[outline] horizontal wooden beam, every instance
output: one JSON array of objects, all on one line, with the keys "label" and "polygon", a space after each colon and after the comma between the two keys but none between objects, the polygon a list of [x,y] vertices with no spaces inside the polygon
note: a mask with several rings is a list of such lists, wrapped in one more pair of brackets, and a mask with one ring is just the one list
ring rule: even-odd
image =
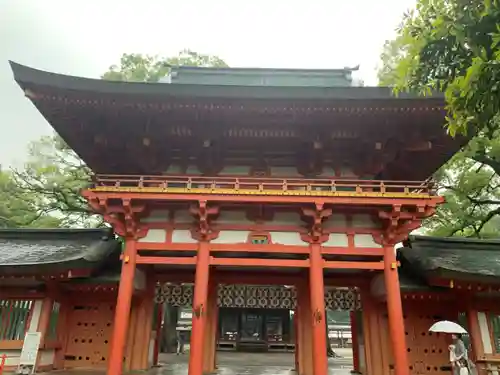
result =
[{"label": "horizontal wooden beam", "polygon": [[[210,250],[214,252],[270,253],[291,254],[308,254],[310,250],[307,245],[296,245],[266,244],[258,245],[246,243],[225,244],[211,243]],[[158,243],[146,242],[137,242],[137,249],[141,251],[197,251],[198,247],[198,243],[174,243],[162,242]],[[333,247],[326,246],[321,248],[323,254],[327,255],[378,256],[383,256],[384,252],[383,248],[379,248]]]},{"label": "horizontal wooden beam", "polygon": [[384,248],[374,248],[344,247],[322,247],[321,250],[322,254],[327,255],[335,255],[358,256],[384,256]]},{"label": "horizontal wooden beam", "polygon": [[198,243],[182,243],[160,242],[137,242],[137,250],[142,251],[197,251],[198,247]]},{"label": "horizontal wooden beam", "polygon": [[239,244],[210,244],[210,250],[214,252],[232,252],[269,253],[292,254],[308,254],[310,250],[308,246],[292,245],[270,244],[257,245],[253,244],[245,243],[241,243]]},{"label": "horizontal wooden beam", "polygon": [[309,260],[299,260],[277,259],[269,259],[247,258],[219,258],[211,257],[210,264],[216,266],[230,266],[253,267],[281,267],[285,268],[292,267],[304,268],[309,267]]},{"label": "horizontal wooden beam", "polygon": [[139,264],[163,265],[196,265],[196,257],[164,257],[142,256],[137,256],[136,263]]},{"label": "horizontal wooden beam", "polygon": [[[215,266],[255,267],[300,268],[308,268],[310,264],[309,260],[274,259],[244,258],[222,258],[210,257],[210,265]],[[322,266],[326,269],[381,270],[385,269],[382,261],[378,262],[342,261],[324,261]],[[138,264],[165,265],[195,265],[197,257],[165,257],[143,256],[138,256],[136,262]]]},{"label": "horizontal wooden beam", "polygon": [[242,203],[259,203],[282,204],[292,203],[310,205],[311,203],[322,204],[357,206],[362,205],[378,206],[397,205],[404,205],[413,206],[417,205],[434,206],[443,202],[443,198],[438,196],[431,196],[419,194],[413,197],[403,193],[394,193],[389,197],[385,197],[367,193],[359,194],[354,194],[347,196],[340,196],[324,197],[312,195],[308,196],[286,195],[288,196],[245,195],[191,194],[134,192],[127,191],[124,187],[124,191],[119,190],[115,191],[96,190],[92,189],[85,191],[84,194],[87,198],[98,197],[101,199],[132,199],[142,201],[154,201],[158,202],[179,201],[195,202],[200,201]]},{"label": "horizontal wooden beam", "polygon": [[384,270],[384,262],[361,262],[339,261],[324,261],[323,267],[327,269],[350,269],[357,270],[355,269],[362,270]]},{"label": "horizontal wooden beam", "polygon": [[[304,281],[308,274],[302,273],[300,275],[278,274],[273,271],[264,271],[252,272],[250,268],[240,271],[230,271],[219,269],[211,271],[210,278],[219,284],[223,284],[272,285],[295,285]],[[324,280],[326,286],[347,287],[359,287],[369,285],[372,277],[347,275],[327,275]],[[193,270],[184,270],[170,271],[156,274],[157,281],[162,282],[185,283],[194,283],[195,274]]]}]

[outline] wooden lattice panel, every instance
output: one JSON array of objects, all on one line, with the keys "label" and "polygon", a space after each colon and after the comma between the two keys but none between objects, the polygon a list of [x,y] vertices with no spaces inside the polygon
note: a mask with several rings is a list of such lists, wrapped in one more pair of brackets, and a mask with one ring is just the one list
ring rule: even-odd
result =
[{"label": "wooden lattice panel", "polygon": [[[296,306],[296,291],[294,287],[273,286],[233,285],[220,285],[218,289],[218,306],[223,307],[256,308],[275,308],[294,309]],[[167,303],[174,306],[188,306],[192,305],[193,295],[193,285],[179,285],[167,283],[156,287],[155,301],[158,303]],[[325,306],[332,310],[360,310],[360,299],[359,294],[356,290],[348,289],[327,289],[325,292]]]},{"label": "wooden lattice panel", "polygon": [[64,365],[67,368],[82,367],[105,367],[108,360],[109,343],[112,333],[115,308],[115,300],[108,302],[82,303],[76,303],[71,306],[67,327],[68,333],[68,337],[65,350]]}]

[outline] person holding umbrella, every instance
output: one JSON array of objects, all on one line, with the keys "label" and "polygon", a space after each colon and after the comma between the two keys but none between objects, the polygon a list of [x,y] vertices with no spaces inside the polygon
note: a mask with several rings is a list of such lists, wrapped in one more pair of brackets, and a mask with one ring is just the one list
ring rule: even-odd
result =
[{"label": "person holding umbrella", "polygon": [[466,348],[462,338],[462,334],[452,334],[453,344],[449,346],[450,352],[450,362],[452,363],[453,371],[453,375],[469,375],[468,357]]},{"label": "person holding umbrella", "polygon": [[462,339],[462,335],[468,333],[465,329],[456,323],[448,321],[441,321],[434,324],[429,330],[431,332],[452,334],[453,344],[449,346],[450,354],[450,360],[453,370],[453,375],[475,375],[476,373],[474,364],[469,359],[466,347]]}]

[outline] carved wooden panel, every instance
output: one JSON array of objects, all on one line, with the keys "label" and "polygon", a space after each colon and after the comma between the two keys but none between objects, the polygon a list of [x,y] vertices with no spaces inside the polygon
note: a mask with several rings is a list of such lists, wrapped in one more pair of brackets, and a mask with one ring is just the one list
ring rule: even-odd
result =
[{"label": "carved wooden panel", "polygon": [[66,329],[68,330],[68,338],[66,344],[64,359],[64,367],[68,368],[77,367],[105,367],[108,360],[109,343],[112,335],[113,322],[114,318],[116,300],[111,298],[110,302],[90,302],[74,303],[71,308]]},{"label": "carved wooden panel", "polygon": [[[275,286],[233,285],[219,285],[218,292],[218,306],[223,307],[262,308],[274,308],[294,309],[296,306],[296,291],[294,287]],[[155,301],[158,303],[167,303],[174,306],[187,306],[192,305],[193,293],[193,285],[179,285],[167,283],[156,287]],[[356,290],[350,289],[327,289],[325,292],[325,306],[332,310],[360,310],[360,301],[359,294]]]}]

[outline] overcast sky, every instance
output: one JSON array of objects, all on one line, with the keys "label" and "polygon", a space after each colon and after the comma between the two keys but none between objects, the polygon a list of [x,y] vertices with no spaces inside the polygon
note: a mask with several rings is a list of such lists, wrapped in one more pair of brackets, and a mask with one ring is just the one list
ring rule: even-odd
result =
[{"label": "overcast sky", "polygon": [[376,85],[376,68],[383,43],[394,36],[394,31],[405,11],[414,6],[415,0],[253,0],[249,1],[233,0],[88,0],[84,1],[64,0],[0,0],[0,122],[2,129],[0,140],[0,164],[6,166],[23,160],[28,142],[50,132],[50,127],[24,96],[13,80],[7,60],[11,60],[40,69],[67,74],[98,78],[111,64],[118,63],[121,53],[144,53],[170,56],[185,48],[199,52],[218,55],[233,67],[312,68],[340,68],[361,64],[359,75],[368,85]]}]

